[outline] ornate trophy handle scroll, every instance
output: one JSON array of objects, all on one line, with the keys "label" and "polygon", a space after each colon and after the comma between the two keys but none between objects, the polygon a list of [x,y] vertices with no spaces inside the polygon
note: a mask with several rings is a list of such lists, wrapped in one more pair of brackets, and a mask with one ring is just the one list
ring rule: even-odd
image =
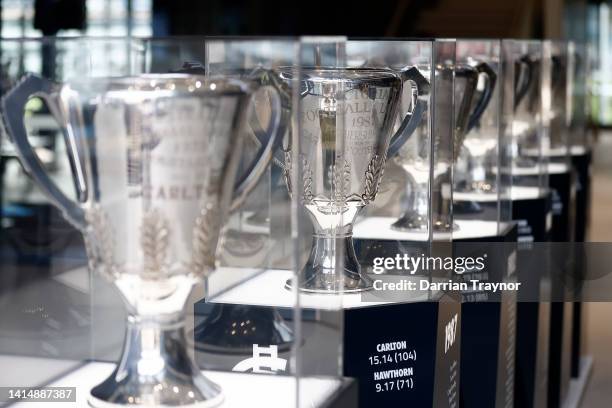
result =
[{"label": "ornate trophy handle scroll", "polygon": [[486,78],[485,83],[485,87],[481,94],[480,98],[476,103],[468,121],[466,132],[468,132],[478,124],[482,115],[485,111],[492,97],[495,87],[497,79],[497,75],[490,65],[486,63],[480,63],[475,66],[475,68],[478,73],[479,77],[483,77]]},{"label": "ornate trophy handle scroll", "polygon": [[515,91],[514,109],[516,109],[522,100],[527,94],[533,78],[533,67],[534,61],[527,55],[525,55],[516,61],[515,72],[514,93]]},{"label": "ornate trophy handle scroll", "polygon": [[[79,204],[66,196],[51,179],[36,154],[28,139],[24,122],[25,106],[30,98],[36,96],[40,97],[46,101],[55,116],[60,115],[52,96],[58,89],[58,85],[49,80],[29,73],[21,79],[2,99],[2,117],[8,134],[12,141],[23,167],[31,176],[51,203],[60,209],[68,221],[82,232],[86,229],[85,213]],[[75,136],[69,129],[65,131],[70,159],[76,184],[80,201],[85,201],[87,193],[85,173],[78,157],[78,143]],[[66,128],[64,123],[59,123],[62,129]]]},{"label": "ornate trophy handle scroll", "polygon": [[408,112],[403,119],[398,129],[391,139],[387,154],[388,157],[394,157],[414,132],[419,125],[422,117],[427,108],[427,97],[430,91],[430,82],[421,73],[416,67],[411,67],[400,72],[403,83],[409,82],[413,89],[412,111]]}]

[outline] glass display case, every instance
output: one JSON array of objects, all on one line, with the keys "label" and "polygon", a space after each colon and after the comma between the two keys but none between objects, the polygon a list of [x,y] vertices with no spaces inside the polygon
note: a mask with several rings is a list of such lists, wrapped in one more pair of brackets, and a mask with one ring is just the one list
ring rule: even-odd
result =
[{"label": "glass display case", "polygon": [[[569,64],[568,43],[564,41],[554,41],[548,40],[543,42],[544,67],[544,77],[550,84],[543,83],[543,100],[545,112],[543,119],[548,127],[548,131],[543,141],[543,154],[549,156],[552,163],[569,163],[571,107],[571,93],[572,77]],[[550,92],[546,92],[549,85]]]},{"label": "glass display case", "polygon": [[587,48],[587,43],[570,41],[568,44],[568,93],[569,97],[568,110],[570,132],[569,136],[571,148],[570,155],[580,155],[584,150],[588,151],[592,142],[589,132],[588,125],[588,119],[590,115],[588,101],[589,96],[588,91],[588,73],[590,72]]},{"label": "glass display case", "polygon": [[[76,387],[74,396],[79,406],[122,406],[128,404],[155,404],[235,407],[242,406],[333,406],[336,401],[355,399],[350,383],[335,375],[304,378],[299,350],[303,336],[297,289],[284,289],[284,282],[294,277],[294,237],[291,233],[291,209],[296,207],[285,183],[288,128],[293,121],[296,81],[281,74],[294,70],[300,46],[295,40],[232,40],[192,38],[188,39],[93,40],[83,39],[1,42],[2,49],[18,49],[12,57],[3,51],[3,66],[24,61],[23,50],[53,48],[55,70],[44,71],[34,66],[2,71],[10,82],[3,91],[2,115],[12,142],[3,150],[17,157],[33,178],[29,190],[37,192],[45,212],[50,212],[70,230],[75,243],[60,253],[44,254],[47,264],[14,258],[7,227],[2,230],[4,260],[10,268],[3,268],[3,303],[14,305],[16,313],[5,313],[0,335],[13,341],[3,342],[2,359],[20,372],[2,376],[1,385],[25,387],[55,386]],[[43,162],[44,152],[37,149],[34,119],[54,128],[55,140],[67,146],[57,150],[58,161],[66,161],[60,175]],[[26,210],[7,212],[5,203],[3,226],[13,226],[21,233],[32,231],[13,219]],[[105,50],[126,50],[124,62],[109,58]],[[11,178],[25,184],[24,174]],[[39,74],[22,77],[26,71]],[[4,196],[12,197],[14,186]]]},{"label": "glass display case", "polygon": [[[503,234],[511,218],[511,176],[506,172],[497,170],[511,167],[511,136],[506,130],[506,123],[502,123],[503,72],[501,62],[501,42],[481,40],[457,40],[457,66],[477,67],[480,71],[472,105],[473,118],[468,121],[468,125],[461,132],[462,136],[456,138],[457,159],[453,171],[453,208],[455,223],[461,224],[465,223],[464,227],[459,226],[453,234],[453,240],[462,239],[469,229],[473,231],[468,238],[486,239]],[[461,100],[464,91],[462,87],[456,86],[455,100]],[[470,225],[476,221],[480,221],[478,225]]]},{"label": "glass display case", "polygon": [[[94,334],[95,318],[94,297],[105,297],[103,288],[93,292],[94,278],[88,271],[84,240],[78,229],[62,215],[62,211],[53,205],[44,191],[29,177],[21,163],[7,127],[8,119],[24,120],[29,144],[39,162],[35,165],[53,180],[55,195],[77,200],[79,185],[72,176],[72,165],[67,153],[72,147],[57,122],[54,100],[32,97],[18,115],[8,117],[3,113],[0,137],[1,210],[0,245],[2,254],[1,293],[4,311],[0,317],[0,353],[3,367],[13,367],[1,376],[1,386],[37,386],[48,385],[79,367],[91,358],[94,345],[101,339]],[[128,75],[135,72],[138,56],[136,43],[126,40],[92,39],[41,39],[0,40],[1,78],[1,95],[6,98],[13,88],[21,83],[27,73],[60,83],[73,78],[97,76]],[[108,50],[115,50],[115,59],[106,59]]]},{"label": "glass display case", "polygon": [[505,75],[506,87],[505,98],[509,98],[508,103],[513,105],[503,115],[510,115],[507,120],[510,124],[512,161],[509,170],[513,177],[512,190],[516,191],[517,187],[536,187],[535,193],[548,188],[548,160],[546,156],[540,153],[543,149],[543,140],[548,129],[543,123],[542,106],[544,95],[542,91],[543,73],[542,67],[543,51],[541,41],[529,40],[503,40],[502,46],[505,60],[508,65],[506,72],[513,72],[513,79]]},{"label": "glass display case", "polygon": [[[454,256],[462,258],[485,257],[484,268],[473,267],[461,274],[460,279],[471,287],[463,291],[461,351],[461,375],[460,398],[467,406],[483,404],[488,406],[513,405],[514,390],[506,385],[514,381],[514,363],[517,291],[510,290],[495,293],[472,286],[472,282],[512,285],[516,282],[516,226],[511,221],[511,176],[502,170],[511,166],[511,145],[503,115],[504,78],[506,74],[502,63],[501,44],[499,40],[475,40],[457,40],[457,67],[474,67],[478,73],[474,99],[471,105],[472,116],[466,126],[456,123],[455,149],[458,158],[454,164],[452,197],[454,222],[457,226],[452,233]],[[460,79],[456,78],[455,100],[461,100],[465,91]]]},{"label": "glass display case", "polygon": [[517,244],[516,276],[521,285],[517,300],[514,398],[516,405],[531,407],[546,405],[548,394],[548,375],[550,327],[550,283],[548,254],[545,242],[549,240],[553,220],[551,194],[548,185],[548,156],[533,153],[542,151],[543,138],[548,129],[542,121],[542,101],[546,96],[539,90],[548,79],[542,77],[542,43],[538,41],[502,40],[503,87],[504,95],[502,102],[502,128],[511,142],[510,172],[511,176],[510,195],[512,206],[512,218],[517,224]]},{"label": "glass display case", "polygon": [[[587,74],[589,70],[586,43],[569,41],[568,46],[568,88],[569,102],[568,107],[569,123],[570,155],[576,178],[575,218],[574,227],[574,242],[579,243],[585,242],[587,237],[587,227],[590,223],[591,189],[591,167],[592,159],[590,130],[588,126],[589,109],[587,87]],[[572,338],[572,377],[579,377],[584,371],[581,367],[581,359],[585,352],[585,343],[583,334],[585,322],[583,314],[583,307],[581,302],[575,302],[573,307]],[[576,245],[575,277],[582,278],[588,267],[588,259],[581,244]],[[580,288],[576,288],[576,293],[580,299]]]},{"label": "glass display case", "polygon": [[343,375],[356,378],[359,384],[359,406],[444,406],[458,403],[460,300],[452,283],[451,229],[453,224],[450,199],[446,194],[451,183],[453,156],[453,98],[455,41],[405,41],[324,39],[315,37],[302,39],[301,71],[283,74],[299,78],[298,120],[292,128],[289,175],[289,186],[297,204],[294,213],[297,229],[296,280],[276,283],[298,291],[303,315],[300,354],[304,355],[302,369],[306,375]]}]

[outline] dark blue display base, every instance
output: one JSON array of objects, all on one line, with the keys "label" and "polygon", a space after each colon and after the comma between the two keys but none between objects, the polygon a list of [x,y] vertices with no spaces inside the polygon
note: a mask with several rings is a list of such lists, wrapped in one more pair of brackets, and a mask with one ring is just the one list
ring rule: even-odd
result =
[{"label": "dark blue display base", "polygon": [[547,406],[548,384],[548,362],[549,354],[548,349],[550,324],[550,302],[517,302],[517,337],[515,367],[515,408],[532,407],[543,408]]},{"label": "dark blue display base", "polygon": [[[330,407],[357,407],[368,408],[404,406],[457,408],[458,402],[461,313],[461,305],[458,296],[442,295],[440,299],[422,302],[382,305],[345,309],[344,314],[342,340],[344,376],[356,379],[356,393],[359,397],[359,405],[355,403],[356,397],[349,395],[341,400],[345,401],[342,406],[335,402]],[[303,353],[328,353],[329,367],[311,367],[322,362],[321,355],[312,359],[318,362],[312,363],[307,359],[303,362],[306,373],[314,372],[318,369],[328,373],[334,368],[338,356],[335,352],[338,338],[334,331],[321,330],[313,339],[305,335],[299,343]],[[213,354],[196,348],[196,359],[206,368],[231,370],[234,365],[248,357],[240,349],[235,353]],[[310,324],[315,316],[312,310],[305,309],[301,312],[305,331],[313,331]],[[211,306],[201,301],[195,305],[196,315],[200,316],[209,314]],[[291,327],[291,309],[277,309]],[[387,350],[378,345],[398,343],[403,346],[393,350]],[[289,350],[282,351],[279,347],[278,357],[286,359],[290,357]],[[270,345],[265,341],[261,341],[260,345]]]},{"label": "dark blue display base", "polygon": [[[584,242],[586,239],[587,227],[590,217],[590,198],[591,184],[590,173],[592,158],[591,151],[585,154],[572,156],[572,163],[576,173],[576,192],[575,239],[576,242]],[[584,348],[583,341],[584,324],[582,313],[582,303],[575,302],[573,308],[572,337],[572,349],[571,374],[573,378],[577,378],[581,375],[580,370],[581,365],[580,363]],[[587,268],[587,259],[582,253],[576,254],[575,273],[579,279]],[[578,297],[580,288],[576,288]]]},{"label": "dark blue display base", "polygon": [[[565,397],[567,393],[571,376],[571,360],[572,324],[573,304],[569,302],[551,302],[551,312],[549,341],[548,392],[548,408],[558,408]],[[549,174],[549,181],[550,187],[553,192],[553,223],[551,233],[551,242],[571,242],[574,236],[575,206],[575,196],[574,171],[557,174]],[[558,254],[553,245],[550,257],[550,274],[552,295],[556,300],[569,295],[569,288],[566,284],[568,277],[574,273],[575,261],[573,254],[566,251]],[[562,248],[571,248],[567,244]]]},{"label": "dark blue display base", "polygon": [[[461,371],[460,406],[467,408],[504,407],[511,406],[514,396],[516,321],[516,292],[503,292],[499,295],[481,294],[488,298],[488,302],[470,301],[474,294],[465,295],[462,306]],[[468,241],[454,239],[455,253],[463,257],[465,248],[470,248],[461,244],[472,241],[477,242],[483,251],[488,254],[485,273],[477,273],[491,282],[516,282],[516,270],[514,264],[509,259],[517,256],[512,244],[517,241],[517,227],[513,225],[495,237],[486,237]],[[510,244],[501,246],[495,243],[505,242]],[[464,276],[466,280],[473,279],[469,276]]]},{"label": "dark blue display base", "polygon": [[[458,407],[459,363],[459,344],[461,321],[461,306],[457,299],[444,295],[440,301],[410,303],[351,309],[345,310],[344,335],[344,376],[357,378],[359,385],[359,407],[366,408],[391,407]],[[380,351],[379,345],[391,342],[405,342],[405,348],[388,352]]]},{"label": "dark blue display base", "polygon": [[550,303],[533,302],[537,299],[541,299],[541,289],[543,280],[547,279],[548,261],[540,252],[533,250],[533,242],[547,242],[549,238],[552,221],[552,198],[550,194],[542,198],[530,200],[513,200],[513,219],[518,222],[519,243],[518,247],[517,278],[523,285],[517,304],[517,337],[515,367],[515,408],[546,408],[548,389],[548,348],[550,324]]}]

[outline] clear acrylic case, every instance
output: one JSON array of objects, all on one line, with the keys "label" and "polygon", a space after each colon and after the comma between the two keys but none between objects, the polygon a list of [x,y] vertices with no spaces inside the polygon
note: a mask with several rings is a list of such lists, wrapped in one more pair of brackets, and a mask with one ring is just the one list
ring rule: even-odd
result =
[{"label": "clear acrylic case", "polygon": [[[545,93],[541,90],[547,87],[548,81],[544,78],[543,61],[543,46],[541,41],[529,40],[502,40],[502,55],[506,73],[504,77],[504,107],[503,116],[511,146],[511,166],[501,172],[509,172],[512,176],[512,194],[527,195],[536,197],[545,194],[548,189],[548,157],[542,153],[544,140],[547,136],[548,128],[543,121],[543,100]],[[524,187],[533,187],[527,190],[522,191]]]},{"label": "clear acrylic case", "polygon": [[568,44],[568,87],[569,99],[568,110],[570,134],[569,136],[571,148],[570,155],[579,155],[589,152],[591,143],[588,127],[588,116],[589,112],[588,105],[588,84],[587,80],[589,64],[587,52],[587,47],[586,43],[570,41]]},{"label": "clear acrylic case", "polygon": [[[505,96],[504,78],[508,75],[503,64],[502,45],[499,40],[457,40],[457,67],[466,66],[475,68],[479,75],[472,107],[472,118],[467,127],[455,127],[458,158],[453,169],[453,215],[457,228],[453,230],[453,245],[455,258],[469,257],[486,259],[482,268],[475,267],[462,273],[459,278],[470,286],[463,291],[461,353],[461,402],[467,406],[482,404],[488,406],[513,406],[513,389],[507,385],[514,382],[515,329],[516,325],[516,293],[511,290],[495,293],[472,286],[473,282],[509,285],[516,282],[516,227],[512,220],[511,175],[501,170],[511,168],[511,139],[504,113]],[[462,86],[455,86],[455,101],[463,98],[466,91]]]},{"label": "clear acrylic case", "polygon": [[549,157],[550,162],[569,165],[570,159],[570,133],[571,111],[571,95],[572,75],[570,71],[570,56],[568,52],[568,42],[557,40],[545,40],[543,44],[543,73],[542,94],[544,109],[543,117],[544,125],[548,130],[543,140],[543,154]]},{"label": "clear acrylic case", "polygon": [[306,375],[344,375],[358,379],[360,406],[392,406],[406,404],[429,406],[457,398],[458,349],[451,340],[444,349],[445,328],[457,329],[460,303],[452,289],[445,290],[430,284],[450,281],[452,269],[407,266],[410,258],[424,262],[451,255],[452,202],[450,196],[453,159],[453,106],[455,41],[384,41],[315,37],[302,39],[301,71],[290,74],[299,78],[298,120],[292,128],[290,185],[296,206],[294,211],[297,245],[296,257],[297,279],[286,284],[299,293],[299,302],[303,315],[300,371]]},{"label": "clear acrylic case", "polygon": [[[1,41],[3,72],[8,89],[27,71],[55,81],[71,83],[76,76],[91,87],[81,91],[96,96],[95,87],[106,80],[92,78],[148,75],[138,85],[153,98],[178,93],[213,95],[228,90],[223,99],[210,98],[203,106],[211,115],[207,121],[186,105],[177,104],[183,119],[172,123],[172,102],[154,104],[153,116],[162,115],[157,122],[133,122],[130,115],[105,122],[109,125],[131,119],[127,139],[140,144],[132,135],[156,135],[156,129],[180,129],[184,137],[212,123],[216,133],[236,127],[234,141],[226,164],[236,163],[235,180],[223,165],[209,176],[196,176],[196,170],[223,163],[222,147],[211,141],[219,156],[198,157],[197,152],[205,147],[195,139],[167,147],[168,156],[141,156],[142,151],[164,145],[163,138],[121,155],[122,140],[102,151],[99,143],[90,148],[96,160],[85,169],[95,168],[96,208],[121,208],[138,194],[122,198],[120,184],[123,168],[131,175],[139,169],[151,169],[151,173],[134,183],[160,182],[163,174],[171,178],[156,188],[152,183],[142,206],[155,203],[163,209],[152,214],[134,206],[129,212],[86,218],[94,235],[89,236],[99,263],[88,273],[84,244],[78,229],[69,227],[76,247],[44,257],[50,262],[25,285],[8,285],[3,294],[23,299],[14,306],[29,313],[45,328],[27,328],[36,323],[18,319],[0,333],[20,339],[20,345],[1,351],[8,364],[22,367],[20,386],[60,385],[77,387],[79,403],[84,406],[91,388],[108,377],[103,386],[96,387],[93,403],[122,396],[159,403],[189,399],[206,399],[208,406],[327,406],[338,398],[351,398],[350,383],[336,375],[305,378],[299,368],[302,360],[297,352],[303,334],[296,290],[285,289],[285,282],[294,276],[295,236],[291,230],[293,204],[287,188],[287,153],[297,89],[293,78],[280,75],[295,68],[300,45],[293,39],[248,39],[173,38],[169,39],[100,40],[80,39],[17,41]],[[141,349],[140,357],[121,350],[125,335],[126,309],[117,290],[98,273],[107,269],[109,256],[134,262],[134,273],[121,273],[122,263],[117,264],[119,276],[129,280],[139,303],[138,314],[147,311],[142,302],[154,301],[161,289],[171,292],[182,275],[181,266],[169,277],[162,272],[155,284],[147,281],[156,268],[165,272],[169,261],[190,253],[199,255],[191,258],[192,271],[207,271],[188,299],[183,318],[170,328],[155,320],[164,316],[170,306],[165,302],[143,327],[141,317],[129,307],[127,350]],[[179,380],[168,377],[150,390],[151,377],[132,390],[123,386],[144,371],[166,370],[168,361],[188,373]],[[78,200],[70,167],[81,169],[78,159],[70,161],[61,149],[57,159],[66,161],[63,173],[53,176],[70,200]],[[203,203],[198,216],[189,221],[198,197],[228,197],[228,187],[234,192],[221,206]],[[100,247],[100,228],[95,219],[104,219],[112,225],[108,247]],[[27,116],[26,121],[53,123],[56,111]],[[52,71],[31,55],[51,50]],[[8,259],[17,276],[29,268],[21,259]],[[228,101],[243,92],[252,92],[252,97],[234,106]],[[120,358],[126,377],[110,374]],[[173,167],[176,171],[154,173],[156,163]],[[200,377],[186,355],[193,356],[206,377]],[[218,251],[214,251],[215,231],[224,230]],[[3,377],[2,385],[14,385],[15,375]],[[93,134],[100,133],[103,120],[92,125]],[[189,376],[200,379],[194,389],[189,387]],[[226,180],[220,193],[214,193],[221,180]],[[124,95],[140,97],[131,87]],[[228,121],[239,107],[245,112]],[[41,198],[41,205],[51,208],[49,200]],[[78,143],[98,139],[66,139]],[[61,143],[61,132],[56,129],[54,137]],[[191,185],[201,181],[211,189]],[[84,128],[69,122],[77,132]],[[23,174],[15,179],[27,184]],[[33,345],[24,349],[25,339]],[[116,164],[103,166],[107,159]],[[115,389],[114,397],[105,392]],[[2,113],[14,117],[6,108]],[[111,191],[116,196],[103,198]]]},{"label": "clear acrylic case", "polygon": [[[471,122],[463,132],[463,137],[456,139],[459,145],[455,147],[459,153],[454,169],[453,209],[455,222],[460,226],[453,234],[453,239],[462,239],[464,234],[470,234],[470,238],[483,239],[501,234],[509,227],[508,223],[511,219],[511,178],[507,172],[497,170],[511,167],[511,152],[510,133],[506,131],[506,124],[503,117],[504,75],[501,56],[501,42],[496,40],[457,40],[457,64],[475,68],[479,70],[478,82],[474,99]],[[455,100],[463,97],[463,88],[456,87]]]},{"label": "clear acrylic case", "polygon": [[[1,269],[3,278],[0,290],[4,306],[0,334],[0,354],[3,366],[13,368],[0,376],[0,386],[18,386],[31,387],[48,385],[77,369],[91,359],[93,346],[99,340],[94,331],[96,312],[93,307],[97,299],[104,298],[104,288],[95,285],[95,279],[88,271],[85,247],[81,233],[62,216],[62,212],[51,203],[34,181],[29,178],[21,165],[16,151],[7,134],[6,118],[3,118],[1,136],[1,169],[0,196],[2,203],[0,238],[3,256]],[[3,97],[29,73],[60,82],[80,77],[129,75],[137,72],[138,61],[137,44],[129,40],[97,39],[1,39],[0,44],[1,74],[1,93]],[[29,139],[42,166],[56,183],[57,188],[71,200],[77,199],[76,187],[71,172],[72,163],[68,160],[69,142],[62,134],[48,103],[41,98],[31,98],[25,109],[25,123]],[[86,395],[90,388],[84,388],[81,392]]]}]

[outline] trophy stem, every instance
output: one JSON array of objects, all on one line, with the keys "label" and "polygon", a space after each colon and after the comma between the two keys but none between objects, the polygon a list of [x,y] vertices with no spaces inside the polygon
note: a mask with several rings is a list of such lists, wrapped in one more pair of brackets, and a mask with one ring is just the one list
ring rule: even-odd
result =
[{"label": "trophy stem", "polygon": [[[372,289],[372,280],[367,276],[361,274],[361,268],[356,256],[353,244],[352,230],[342,236],[322,234],[314,234],[312,247],[308,261],[300,273],[299,280],[299,291],[329,294],[360,292]],[[292,281],[287,281],[287,288],[292,288]]]},{"label": "trophy stem", "polygon": [[397,220],[391,225],[391,229],[398,231],[425,231],[428,227],[428,220],[427,216],[428,212],[429,201],[427,185],[423,183],[417,184],[412,176],[408,173],[409,180],[406,189],[408,193],[407,208]]},{"label": "trophy stem", "polygon": [[[429,208],[429,192],[427,186],[419,186],[412,182],[410,182],[406,190],[410,192],[408,203],[408,209],[391,225],[391,229],[403,232],[427,231],[429,227],[428,216],[430,213]],[[431,213],[433,231],[438,232],[449,232],[459,228],[454,222],[451,226],[450,205],[450,201],[442,195],[441,187],[434,189],[432,196]]]},{"label": "trophy stem", "polygon": [[183,312],[170,315],[143,316],[128,315],[126,336],[120,361],[113,373],[103,382],[91,390],[89,403],[93,408],[136,406],[169,406],[202,408],[217,407],[223,400],[223,395],[219,386],[203,376],[187,352],[185,334],[185,324]]}]

